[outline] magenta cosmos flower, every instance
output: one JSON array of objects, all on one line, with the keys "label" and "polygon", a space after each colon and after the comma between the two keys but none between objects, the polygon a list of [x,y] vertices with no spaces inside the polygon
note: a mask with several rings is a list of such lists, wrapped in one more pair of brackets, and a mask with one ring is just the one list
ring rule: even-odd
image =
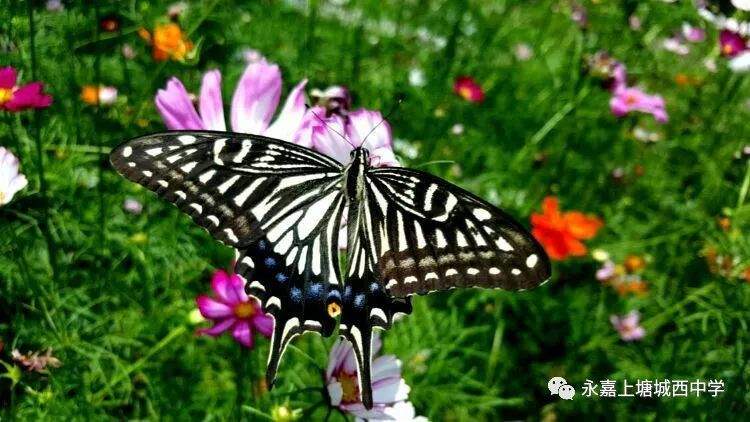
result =
[{"label": "magenta cosmos flower", "polygon": [[645,329],[640,324],[640,313],[634,310],[623,316],[611,315],[610,317],[610,321],[615,329],[619,334],[622,340],[627,341],[632,341],[641,340],[646,334]]},{"label": "magenta cosmos flower", "polygon": [[52,102],[52,97],[43,92],[43,84],[40,82],[34,82],[21,86],[17,85],[17,71],[11,66],[0,68],[0,110],[5,110],[15,112],[33,108],[45,108],[50,106]]},{"label": "magenta cosmos flower", "polygon": [[0,146],[0,207],[10,202],[16,193],[27,186],[28,182],[25,176],[19,172],[19,160],[6,148]]},{"label": "magenta cosmos flower", "polygon": [[258,300],[246,294],[244,290],[244,282],[237,274],[229,274],[222,270],[217,270],[214,274],[211,282],[213,291],[216,297],[212,298],[202,294],[195,299],[201,314],[215,323],[211,328],[198,330],[200,334],[216,336],[230,330],[234,338],[245,347],[253,348],[253,331],[256,330],[269,339],[273,331],[274,322],[272,317],[263,313]]},{"label": "magenta cosmos flower", "polygon": [[722,30],[719,39],[721,54],[731,58],[739,55],[748,49],[746,40],[740,35],[734,32],[727,30]]},{"label": "magenta cosmos flower", "polygon": [[454,92],[465,100],[477,103],[484,101],[485,94],[481,87],[472,77],[466,76],[460,76],[455,79],[453,87]]},{"label": "magenta cosmos flower", "polygon": [[[248,65],[238,83],[232,99],[230,118],[232,131],[236,132],[257,134],[294,142],[294,137],[302,121],[306,111],[304,97],[305,80],[295,85],[275,121],[270,123],[280,101],[282,82],[281,73],[277,65],[268,63],[264,58]],[[173,77],[168,82],[165,89],[158,90],[155,101],[157,108],[168,128],[172,130],[189,129],[227,131],[221,92],[221,74],[217,69],[206,73],[203,78],[199,96],[198,111],[194,107],[189,94],[179,79]]]},{"label": "magenta cosmos flower", "polygon": [[[407,401],[410,389],[401,376],[401,362],[393,355],[378,356],[372,360],[372,385],[374,406],[368,411],[362,403],[358,384],[358,370],[353,349],[350,343],[346,340],[339,339],[332,348],[329,355],[329,361],[325,376],[326,386],[331,406],[354,416],[358,419],[375,420],[394,420],[405,421],[420,420],[427,421],[422,417],[415,417],[414,407]],[[382,343],[378,335],[374,334],[372,340],[373,357],[377,354],[382,347]]]}]

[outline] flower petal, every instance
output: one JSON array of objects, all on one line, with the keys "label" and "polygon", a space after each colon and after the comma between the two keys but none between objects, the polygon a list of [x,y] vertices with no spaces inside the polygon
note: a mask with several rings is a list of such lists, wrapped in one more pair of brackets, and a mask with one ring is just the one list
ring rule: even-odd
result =
[{"label": "flower petal", "polygon": [[343,389],[339,381],[335,381],[330,383],[326,386],[330,400],[330,404],[333,406],[337,406],[340,404],[343,397]]},{"label": "flower petal", "polygon": [[18,111],[29,108],[45,108],[50,106],[52,102],[52,96],[43,93],[43,84],[40,82],[33,82],[19,88],[12,94],[12,98],[4,104],[5,108],[11,111]]},{"label": "flower petal", "polygon": [[[350,154],[353,148],[351,144],[346,140],[341,138],[337,133],[344,134],[345,121],[339,115],[333,115],[325,120],[326,125],[318,121],[313,124],[311,137],[313,149],[330,157],[344,164],[350,162]],[[313,114],[313,110],[320,117],[324,116],[324,112],[316,107],[309,112],[313,119],[317,119]]]},{"label": "flower petal", "polygon": [[158,90],[155,100],[156,106],[167,128],[171,130],[191,129],[200,130],[205,129],[203,122],[196,111],[184,86],[180,80],[173,77],[167,82],[166,89],[162,89]]},{"label": "flower petal", "polygon": [[284,140],[289,142],[293,142],[297,131],[299,130],[305,116],[306,109],[305,104],[305,94],[304,90],[308,80],[303,80],[291,91],[281,111],[272,125],[265,131],[264,135],[274,138]]},{"label": "flower petal", "polygon": [[234,327],[232,335],[239,343],[248,348],[253,348],[253,342],[252,333],[250,325],[247,321],[242,320],[238,320]]},{"label": "flower petal", "polygon": [[377,403],[391,403],[407,399],[410,389],[404,380],[399,378],[388,378],[377,384],[373,384],[373,401]]},{"label": "flower petal", "polygon": [[198,333],[202,335],[208,335],[214,337],[219,335],[232,327],[232,326],[237,320],[234,318],[228,318],[217,322],[210,328],[199,329]]},{"label": "flower petal", "polygon": [[221,301],[231,306],[241,302],[241,297],[237,295],[237,289],[235,285],[235,282],[231,276],[226,272],[222,270],[215,271],[211,282],[213,290]]},{"label": "flower petal", "polygon": [[205,318],[216,319],[220,319],[229,317],[233,315],[233,312],[232,308],[224,303],[219,302],[205,295],[201,295],[196,298],[196,303],[200,312]]},{"label": "flower petal", "polygon": [[271,65],[263,59],[258,62],[248,65],[239,81],[232,100],[231,113],[232,130],[236,132],[262,134],[266,129],[279,102],[281,89],[281,74],[277,65]]},{"label": "flower petal", "polygon": [[380,112],[362,109],[349,113],[349,125],[347,128],[347,134],[349,138],[354,145],[362,146],[371,151],[381,147],[392,148],[392,135],[390,125],[383,118]]},{"label": "flower petal", "polygon": [[17,79],[17,71],[13,67],[9,66],[0,68],[0,88],[9,89],[14,87]]},{"label": "flower petal", "polygon": [[257,313],[253,319],[253,324],[256,329],[266,338],[270,338],[273,332],[275,320],[271,316],[266,314],[262,314],[262,309],[258,306]]},{"label": "flower petal", "polygon": [[200,115],[206,130],[226,131],[226,125],[225,121],[221,91],[221,73],[217,70],[210,70],[203,77],[201,88],[199,105]]},{"label": "flower petal", "polygon": [[568,227],[568,231],[575,237],[579,239],[589,239],[595,236],[598,231],[603,225],[603,221],[596,217],[584,215],[583,213],[576,211],[571,211],[564,214],[563,218]]}]

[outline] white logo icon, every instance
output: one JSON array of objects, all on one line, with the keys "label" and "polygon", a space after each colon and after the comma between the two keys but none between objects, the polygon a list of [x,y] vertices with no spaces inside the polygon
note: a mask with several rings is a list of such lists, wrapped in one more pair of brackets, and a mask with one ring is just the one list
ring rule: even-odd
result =
[{"label": "white logo icon", "polygon": [[553,395],[557,395],[561,398],[565,400],[570,400],[574,397],[575,393],[575,388],[571,385],[567,384],[567,382],[564,378],[560,377],[552,377],[548,382],[548,388],[552,396]]}]

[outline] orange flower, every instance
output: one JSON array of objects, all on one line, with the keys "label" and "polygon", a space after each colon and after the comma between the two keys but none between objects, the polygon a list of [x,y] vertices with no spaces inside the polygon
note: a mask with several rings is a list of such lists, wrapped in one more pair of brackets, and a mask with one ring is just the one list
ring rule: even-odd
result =
[{"label": "orange flower", "polygon": [[587,252],[587,247],[580,241],[593,238],[603,225],[602,220],[594,216],[585,215],[577,211],[561,213],[559,209],[559,203],[557,197],[546,197],[543,202],[541,214],[534,213],[531,217],[532,233],[543,246],[551,258],[555,260],[562,260],[570,256],[584,256]]},{"label": "orange flower", "polygon": [[648,291],[648,284],[644,281],[640,279],[634,279],[630,280],[623,280],[616,284],[614,287],[620,296],[627,296],[628,294],[632,294],[636,296],[644,296]]},{"label": "orange flower", "polygon": [[639,271],[645,268],[646,264],[645,260],[641,257],[637,255],[628,255],[624,262],[624,266],[628,273],[634,273]]},{"label": "orange flower", "polygon": [[158,61],[164,61],[170,59],[181,61],[192,51],[193,45],[191,41],[187,39],[186,35],[177,23],[166,23],[157,25],[152,36],[149,31],[143,28],[139,29],[138,33],[140,37],[151,44],[153,48],[152,53],[153,58]]}]

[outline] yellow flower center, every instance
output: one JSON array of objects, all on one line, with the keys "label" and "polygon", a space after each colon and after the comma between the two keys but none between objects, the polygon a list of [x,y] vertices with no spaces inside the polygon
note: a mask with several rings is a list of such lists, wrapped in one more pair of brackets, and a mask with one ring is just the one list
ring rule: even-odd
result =
[{"label": "yellow flower center", "polygon": [[0,88],[0,105],[1,105],[11,100],[13,96],[13,89],[11,88]]},{"label": "yellow flower center", "polygon": [[338,379],[343,391],[342,398],[342,403],[353,403],[359,401],[359,388],[358,381],[357,377],[355,373],[350,374],[343,372],[339,375]]},{"label": "yellow flower center", "polygon": [[637,100],[636,96],[629,94],[627,94],[625,100],[626,104],[631,105],[635,104],[637,101]]},{"label": "yellow flower center", "polygon": [[253,305],[249,302],[244,302],[239,304],[234,307],[234,313],[237,318],[244,319],[250,318],[255,312]]},{"label": "yellow flower center", "polygon": [[723,53],[729,55],[734,53],[734,49],[732,45],[730,44],[725,44],[722,48]]},{"label": "yellow flower center", "polygon": [[467,100],[470,100],[472,97],[472,90],[468,87],[462,87],[458,89],[460,96]]}]

